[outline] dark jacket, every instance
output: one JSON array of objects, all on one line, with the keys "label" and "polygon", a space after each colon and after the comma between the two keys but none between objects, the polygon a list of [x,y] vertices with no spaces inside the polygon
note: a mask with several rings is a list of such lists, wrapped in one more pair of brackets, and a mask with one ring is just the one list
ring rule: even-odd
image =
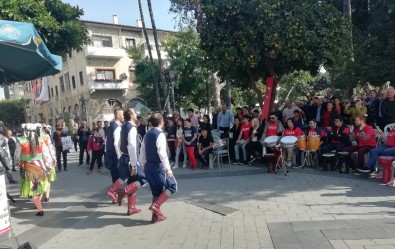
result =
[{"label": "dark jacket", "polygon": [[390,101],[387,99],[385,100],[383,100],[381,104],[381,112],[384,124],[385,125],[393,123],[395,123],[395,101]]},{"label": "dark jacket", "polygon": [[87,145],[89,138],[92,134],[90,128],[87,128],[84,132],[82,128],[79,128],[78,131],[79,140],[79,144],[85,144]]},{"label": "dark jacket", "polygon": [[[54,131],[52,137],[53,139],[55,148],[56,147],[61,147],[57,144],[59,143],[62,144],[60,143],[62,142],[57,140],[59,139],[58,134],[56,130],[55,133]],[[65,132],[61,131],[60,133],[60,137],[65,137],[68,135]]]}]

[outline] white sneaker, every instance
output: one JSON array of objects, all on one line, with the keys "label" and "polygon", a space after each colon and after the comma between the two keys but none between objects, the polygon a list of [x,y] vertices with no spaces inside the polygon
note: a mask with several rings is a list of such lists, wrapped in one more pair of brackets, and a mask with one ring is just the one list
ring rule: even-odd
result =
[{"label": "white sneaker", "polygon": [[179,168],[178,165],[174,165],[174,166],[170,168],[175,169]]},{"label": "white sneaker", "polygon": [[287,166],[290,167],[292,166],[292,161],[287,161]]},{"label": "white sneaker", "polygon": [[186,168],[188,166],[185,164],[183,164],[183,168]]}]

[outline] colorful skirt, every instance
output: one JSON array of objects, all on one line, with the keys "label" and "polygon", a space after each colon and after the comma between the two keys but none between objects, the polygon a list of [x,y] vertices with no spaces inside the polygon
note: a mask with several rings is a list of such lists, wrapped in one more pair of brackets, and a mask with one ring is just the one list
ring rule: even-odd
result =
[{"label": "colorful skirt", "polygon": [[49,181],[52,182],[57,180],[57,177],[55,168],[52,168],[50,172],[48,178],[49,176]]},{"label": "colorful skirt", "polygon": [[28,197],[40,195],[46,192],[48,188],[49,184],[49,179],[44,169],[37,165],[31,162],[27,162],[23,161],[21,165],[21,171],[20,169],[21,179],[21,184],[20,197]]}]

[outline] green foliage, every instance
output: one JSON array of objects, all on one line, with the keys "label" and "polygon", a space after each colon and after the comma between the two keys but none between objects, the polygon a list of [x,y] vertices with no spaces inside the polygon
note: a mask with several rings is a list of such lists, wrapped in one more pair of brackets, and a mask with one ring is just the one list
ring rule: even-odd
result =
[{"label": "green foliage", "polygon": [[50,51],[55,54],[64,55],[70,52],[74,49],[81,50],[84,44],[89,42],[85,29],[80,22],[79,19],[83,14],[83,10],[78,7],[74,7],[69,4],[64,3],[60,0],[0,0],[0,19],[33,23]]},{"label": "green foliage", "polygon": [[309,72],[305,71],[296,71],[285,75],[279,80],[279,88],[277,97],[280,103],[284,103],[284,100],[288,99],[292,101],[298,100],[302,100],[307,101],[312,94],[314,96],[331,86],[330,81],[325,75],[312,76]]},{"label": "green foliage", "polygon": [[20,99],[18,100],[4,100],[0,101],[0,121],[3,121],[7,128],[13,128],[21,124],[21,123],[25,122],[24,107],[26,103],[26,100]]},{"label": "green foliage", "polygon": [[183,106],[194,107],[194,108],[206,106],[207,100],[207,90],[209,82],[209,72],[203,61],[203,53],[199,46],[200,40],[198,35],[192,26],[188,26],[176,34],[168,36],[165,40],[162,41],[162,45],[168,54],[168,59],[170,63],[169,69],[176,72],[175,78],[173,81],[175,89],[175,98],[178,106]]},{"label": "green foliage", "polygon": [[220,76],[229,77],[245,85],[255,81],[261,77],[275,74],[279,76],[297,70],[304,70],[315,73],[321,64],[330,65],[337,61],[346,59],[349,55],[346,39],[349,26],[339,11],[336,10],[332,4],[320,3],[314,0],[281,0],[266,0],[242,1],[226,0],[220,1],[202,0],[205,19],[197,28],[202,40],[201,45],[204,50],[209,67],[219,71]]}]

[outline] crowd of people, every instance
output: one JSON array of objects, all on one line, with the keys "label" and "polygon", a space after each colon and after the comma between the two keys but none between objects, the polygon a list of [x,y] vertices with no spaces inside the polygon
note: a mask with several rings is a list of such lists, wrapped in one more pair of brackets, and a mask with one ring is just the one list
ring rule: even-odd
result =
[{"label": "crowd of people", "polygon": [[[345,156],[346,174],[350,170],[361,173],[374,173],[379,156],[395,157],[395,128],[385,129],[389,125],[395,123],[395,88],[389,87],[377,95],[376,91],[365,92],[348,100],[341,100],[328,90],[323,98],[312,96],[307,103],[286,101],[281,109],[277,103],[267,117],[263,117],[259,108],[246,106],[236,108],[234,113],[225,106],[218,107],[212,115],[202,114],[198,117],[193,109],[187,109],[187,114],[182,118],[178,109],[164,119],[160,113],[151,114],[146,121],[132,109],[115,109],[113,121],[95,122],[89,127],[86,122],[76,123],[70,131],[64,122],[58,122],[53,130],[45,124],[22,124],[22,133],[16,137],[12,136],[12,132],[1,127],[0,131],[6,136],[0,136],[1,148],[7,147],[6,154],[0,149],[0,159],[7,172],[9,183],[18,183],[12,177],[11,171],[21,170],[21,196],[31,197],[37,209],[37,216],[45,215],[40,201],[49,201],[50,183],[56,180],[56,172],[67,171],[67,155],[70,149],[65,149],[64,138],[71,135],[75,152],[79,152],[79,167],[85,163],[89,168],[87,174],[91,175],[96,164],[99,174],[103,165],[111,172],[112,184],[107,194],[114,203],[122,204],[123,200],[127,199],[127,214],[131,215],[140,212],[136,205],[138,190],[149,183],[154,198],[149,208],[152,212],[152,222],[158,222],[166,219],[159,207],[178,189],[172,170],[180,168],[207,169],[211,168],[210,157],[218,145],[226,145],[232,164],[246,165],[268,163],[268,173],[274,173],[281,155],[285,167],[303,167],[305,162],[302,158],[306,151],[312,151],[317,154],[318,168],[329,170],[342,169],[338,162],[326,161],[327,157],[335,158],[336,154]],[[387,185],[395,185],[392,178]],[[352,153],[356,154],[356,161],[352,157]]]}]

